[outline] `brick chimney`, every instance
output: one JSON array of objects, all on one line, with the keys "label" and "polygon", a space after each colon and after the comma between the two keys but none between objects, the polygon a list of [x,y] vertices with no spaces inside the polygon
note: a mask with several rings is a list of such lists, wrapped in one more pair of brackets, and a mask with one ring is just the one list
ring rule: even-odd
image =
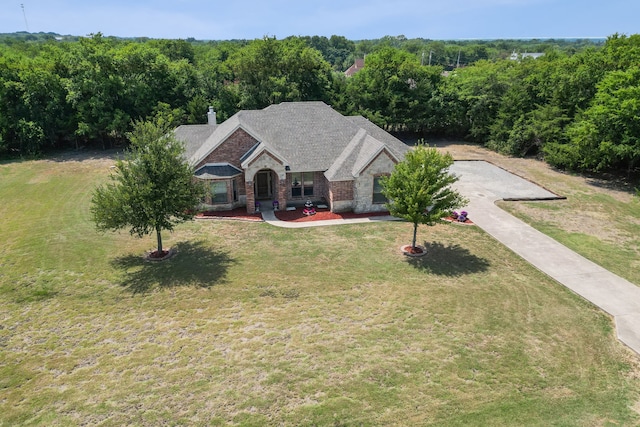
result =
[{"label": "brick chimney", "polygon": [[210,107],[209,105],[209,109],[207,113],[208,123],[208,125],[213,126],[214,126],[217,124],[216,119],[216,113],[211,105]]}]

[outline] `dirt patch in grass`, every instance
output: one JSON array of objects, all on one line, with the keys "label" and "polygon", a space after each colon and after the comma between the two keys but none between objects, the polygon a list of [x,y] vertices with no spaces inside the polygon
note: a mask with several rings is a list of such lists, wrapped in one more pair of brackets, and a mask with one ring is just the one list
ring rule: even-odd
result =
[{"label": "dirt patch in grass", "polygon": [[[626,244],[634,241],[637,237],[616,225],[615,213],[603,211],[605,206],[581,204],[579,209],[573,201],[560,200],[552,202],[527,202],[523,203],[515,202],[498,202],[499,207],[524,217],[534,218],[538,221],[554,225],[570,233],[579,233],[593,236],[610,243]],[[623,220],[633,224],[640,225],[640,219],[628,217]]]}]

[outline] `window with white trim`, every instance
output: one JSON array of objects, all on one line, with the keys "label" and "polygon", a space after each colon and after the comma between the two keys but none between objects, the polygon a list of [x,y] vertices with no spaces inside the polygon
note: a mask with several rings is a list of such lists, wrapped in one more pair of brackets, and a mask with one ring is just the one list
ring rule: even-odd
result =
[{"label": "window with white trim", "polygon": [[225,181],[213,181],[211,183],[210,190],[212,202],[213,204],[220,203],[227,203],[228,199],[227,182]]}]

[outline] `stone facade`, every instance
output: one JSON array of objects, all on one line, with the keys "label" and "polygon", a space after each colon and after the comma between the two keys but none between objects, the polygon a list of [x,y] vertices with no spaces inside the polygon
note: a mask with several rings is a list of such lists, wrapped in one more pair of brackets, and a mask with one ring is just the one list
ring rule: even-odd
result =
[{"label": "stone facade", "polygon": [[[213,197],[209,194],[204,202],[210,209],[231,209],[245,205],[248,212],[255,212],[256,198],[265,204],[269,199],[278,201],[280,208],[290,205],[302,205],[308,198],[315,203],[328,204],[333,212],[349,211],[362,212],[384,210],[384,204],[373,202],[374,177],[391,173],[397,159],[401,159],[408,148],[403,143],[362,117],[345,117],[322,102],[287,102],[270,106],[262,110],[239,112],[219,126],[198,125],[184,125],[177,128],[176,133],[186,144],[188,161],[197,169],[208,164],[214,167],[198,174],[198,179],[206,178],[211,192],[211,183],[224,181],[227,186],[227,201],[214,203],[213,200],[224,200],[222,185],[214,187],[218,194]],[[309,195],[303,179],[301,187],[292,188],[292,174],[313,172],[313,192]],[[239,169],[224,168],[225,163]],[[241,174],[231,178],[236,172]]]},{"label": "stone facade", "polygon": [[[289,202],[301,203],[308,199],[318,202],[327,200],[332,212],[338,212],[353,211],[357,213],[382,211],[386,210],[384,204],[378,203],[373,203],[373,190],[374,178],[383,175],[387,175],[395,165],[395,161],[388,152],[382,151],[355,180],[330,182],[325,178],[323,172],[314,172],[314,185],[313,196],[304,196],[292,197],[291,192],[292,184],[291,173],[287,172],[282,162],[269,153],[265,152],[261,154],[248,165],[243,175],[235,178],[237,194],[234,195],[232,180],[227,180],[228,186],[228,203],[211,204],[211,198],[208,194],[204,205],[213,210],[220,210],[231,209],[245,205],[248,213],[255,213],[255,191],[254,187],[255,177],[258,172],[267,170],[271,172],[273,185],[273,199],[278,201],[280,206],[284,208]],[[240,128],[227,140],[206,157],[199,165],[227,162],[241,168],[240,157],[256,144],[256,140]]]},{"label": "stone facade", "polygon": [[369,212],[378,212],[386,210],[385,205],[380,203],[373,203],[373,192],[374,178],[383,175],[389,174],[394,168],[396,163],[390,154],[384,150],[364,169],[356,179],[354,183],[353,211],[356,213]]}]

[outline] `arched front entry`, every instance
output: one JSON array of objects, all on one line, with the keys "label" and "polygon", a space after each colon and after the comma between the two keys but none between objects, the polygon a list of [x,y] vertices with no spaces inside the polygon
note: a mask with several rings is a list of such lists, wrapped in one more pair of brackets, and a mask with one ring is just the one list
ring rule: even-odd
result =
[{"label": "arched front entry", "polygon": [[269,169],[260,169],[255,174],[252,181],[246,181],[247,200],[247,210],[250,214],[256,211],[259,204],[262,209],[269,209],[274,206],[274,202],[278,201],[278,206],[286,206],[286,179],[281,179],[276,171]]},{"label": "arched front entry", "polygon": [[278,178],[275,172],[270,169],[262,169],[257,172],[254,178],[254,192],[256,201],[267,200],[272,200],[275,194],[277,199],[277,189],[275,192],[275,184]]},{"label": "arched front entry", "polygon": [[287,197],[286,188],[286,168],[282,163],[269,153],[262,153],[256,158],[248,161],[243,166],[245,173],[247,211],[251,213],[255,212],[257,206],[271,206],[271,204],[266,205],[264,202],[273,201],[278,201],[280,207],[286,206]]}]

